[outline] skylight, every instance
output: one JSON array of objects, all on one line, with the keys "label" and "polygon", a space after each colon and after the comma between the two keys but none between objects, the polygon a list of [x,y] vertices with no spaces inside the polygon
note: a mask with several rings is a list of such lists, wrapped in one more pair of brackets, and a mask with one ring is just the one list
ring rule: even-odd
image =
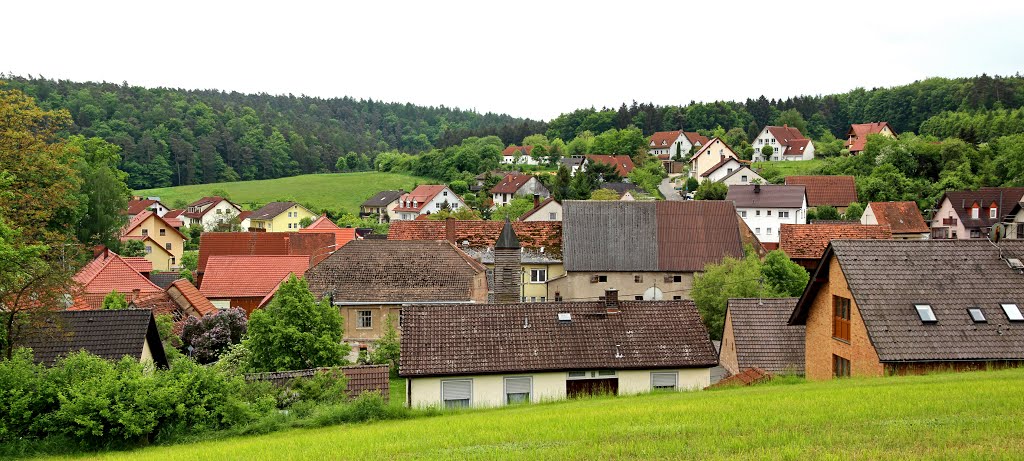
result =
[{"label": "skylight", "polygon": [[986,318],[985,318],[984,314],[980,308],[975,307],[973,308],[968,308],[968,311],[971,318],[975,323],[983,323],[987,322]]},{"label": "skylight", "polygon": [[924,304],[915,305],[919,316],[922,322],[929,323],[933,323],[938,321],[934,314],[930,305]]},{"label": "skylight", "polygon": [[1011,321],[1024,321],[1024,317],[1016,304],[1002,304],[1001,306],[1008,319]]}]

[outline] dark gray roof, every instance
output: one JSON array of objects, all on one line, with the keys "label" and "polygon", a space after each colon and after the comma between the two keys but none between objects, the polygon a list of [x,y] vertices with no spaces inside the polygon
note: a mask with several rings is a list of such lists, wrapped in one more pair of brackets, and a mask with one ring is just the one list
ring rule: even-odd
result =
[{"label": "dark gray roof", "polygon": [[602,183],[599,187],[601,188],[614,190],[621,195],[628,191],[639,190],[639,188],[635,184],[623,182],[608,182],[606,183]]},{"label": "dark gray roof", "polygon": [[126,310],[104,310],[58,311],[45,314],[45,318],[40,320],[37,327],[28,331],[17,346],[32,348],[36,362],[51,365],[59,358],[78,351],[84,350],[107,360],[118,360],[127,355],[140,360],[144,345],[148,342],[155,364],[163,367],[167,366],[167,361],[152,312],[147,309],[130,309]]},{"label": "dark gray roof", "polygon": [[256,210],[249,216],[250,219],[263,220],[272,219],[293,206],[297,205],[297,203],[289,201],[287,202],[271,202]]},{"label": "dark gray roof", "polygon": [[628,201],[566,201],[563,205],[563,260],[567,271],[640,271],[685,272],[701,271],[707,263],[721,261],[724,256],[742,257],[742,245],[737,214],[732,204],[725,201],[664,201],[650,202]]},{"label": "dark gray roof", "polygon": [[728,311],[733,333],[733,342],[736,351],[738,368],[742,370],[755,366],[771,373],[804,374],[805,352],[805,325],[788,325],[788,320],[799,298],[761,299],[728,299]]},{"label": "dark gray roof", "polygon": [[[436,376],[470,374],[606,369],[709,368],[717,364],[716,353],[693,302],[687,301],[619,302],[619,313],[609,314],[603,301],[588,302],[454,305],[416,305],[403,307],[400,371],[401,376]],[[558,313],[570,313],[570,322],[559,322]]]},{"label": "dark gray roof", "polygon": [[802,208],[805,198],[805,186],[772,185],[730,185],[726,199],[734,203],[737,208]]},{"label": "dark gray roof", "polygon": [[361,206],[366,207],[383,207],[399,199],[405,192],[404,190],[385,190],[378,193],[363,202]]},{"label": "dark gray roof", "polygon": [[502,230],[495,244],[495,249],[520,249],[521,247],[517,237],[507,216]]},{"label": "dark gray roof", "polygon": [[[1010,268],[1000,256],[1000,250],[987,240],[833,240],[792,315],[790,323],[805,323],[807,312],[821,287],[828,281],[831,258],[836,257],[853,295],[855,305],[864,321],[870,339],[882,362],[973,360],[1024,360],[1024,322],[1010,322],[1001,307],[1001,303],[1015,303],[1024,310],[1024,275]],[[1005,240],[999,244],[1003,257],[1024,259],[1024,241]],[[929,304],[938,322],[931,324],[922,323],[914,304]],[[988,323],[973,323],[966,309],[980,307]]]},{"label": "dark gray roof", "polygon": [[583,164],[587,159],[584,157],[564,157],[561,159],[561,163],[565,164],[567,168],[569,168]]},{"label": "dark gray roof", "polygon": [[179,272],[175,271],[170,271],[166,272],[153,272],[149,274],[149,280],[162,289],[166,289],[175,281],[182,278]]}]

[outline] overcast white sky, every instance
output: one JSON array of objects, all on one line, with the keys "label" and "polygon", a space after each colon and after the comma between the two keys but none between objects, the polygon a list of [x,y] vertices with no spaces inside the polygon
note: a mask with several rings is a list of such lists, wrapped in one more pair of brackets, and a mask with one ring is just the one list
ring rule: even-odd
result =
[{"label": "overcast white sky", "polygon": [[853,2],[623,1],[613,3],[538,1],[491,2],[375,1],[318,3],[298,1],[228,3],[208,0],[167,2],[82,2],[17,1],[4,4],[0,71],[76,80],[127,82],[134,85],[216,89],[328,97],[345,96],[466,108],[545,120],[580,107],[614,107],[629,101],[682,104],[692,101],[739,100],[764,94],[768,97],[844,92],[856,87],[893,86],[932,76],[951,77],[1024,72],[1024,1]]}]

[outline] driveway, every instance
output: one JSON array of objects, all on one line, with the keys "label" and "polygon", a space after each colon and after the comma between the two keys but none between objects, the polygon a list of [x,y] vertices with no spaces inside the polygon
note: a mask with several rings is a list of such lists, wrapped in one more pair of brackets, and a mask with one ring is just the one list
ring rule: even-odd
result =
[{"label": "driveway", "polygon": [[672,181],[673,177],[663,179],[663,180],[659,186],[659,190],[666,199],[670,201],[683,201],[684,199],[677,191],[673,189],[674,185]]}]

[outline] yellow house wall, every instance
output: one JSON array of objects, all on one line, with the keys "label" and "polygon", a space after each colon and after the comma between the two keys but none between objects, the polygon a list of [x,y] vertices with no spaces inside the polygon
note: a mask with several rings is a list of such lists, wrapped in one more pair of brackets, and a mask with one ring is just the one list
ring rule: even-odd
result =
[{"label": "yellow house wall", "polygon": [[[441,381],[453,379],[472,379],[472,398],[471,405],[475,407],[495,407],[505,405],[504,378],[529,376],[533,378],[531,401],[535,403],[548,400],[566,399],[566,382],[568,378],[568,372],[544,372],[501,375],[470,375],[442,377],[412,378],[408,381],[410,396],[410,406],[418,408],[443,405],[441,398]],[[619,395],[632,395],[651,391],[651,372],[678,372],[677,385],[679,391],[702,389],[710,384],[711,368],[695,368],[672,370],[631,370],[617,371]]]},{"label": "yellow house wall", "polygon": [[153,363],[154,361],[149,345],[148,341],[144,341],[142,352],[140,358],[140,363]]},{"label": "yellow house wall", "polygon": [[[147,231],[147,235],[159,244],[161,248],[165,249],[167,243],[171,243],[172,249],[162,252],[154,248],[152,252],[146,255],[146,259],[152,262],[155,270],[166,271],[172,269],[172,265],[168,257],[166,257],[167,253],[174,257],[174,262],[173,266],[177,266],[180,262],[183,252],[184,244],[184,240],[178,232],[164,221],[151,216],[130,232],[125,235],[130,236],[143,236],[143,230]],[[165,231],[165,235],[161,236],[160,232],[161,228]],[[146,242],[146,244],[151,244],[151,242]]]},{"label": "yellow house wall", "polygon": [[721,156],[736,158],[735,153],[723,142],[719,139],[715,139],[704,150],[699,157],[693,158],[690,163],[691,167],[691,176],[698,178],[710,168],[721,161]]},{"label": "yellow house wall", "polygon": [[[294,206],[282,212],[270,220],[252,220],[252,227],[260,228],[260,225],[269,232],[294,232],[300,229],[299,224],[303,218],[309,218],[314,220],[318,217],[306,208],[299,205]],[[297,212],[298,214],[292,217],[287,216],[291,212]],[[293,224],[290,229],[288,224]]]}]

